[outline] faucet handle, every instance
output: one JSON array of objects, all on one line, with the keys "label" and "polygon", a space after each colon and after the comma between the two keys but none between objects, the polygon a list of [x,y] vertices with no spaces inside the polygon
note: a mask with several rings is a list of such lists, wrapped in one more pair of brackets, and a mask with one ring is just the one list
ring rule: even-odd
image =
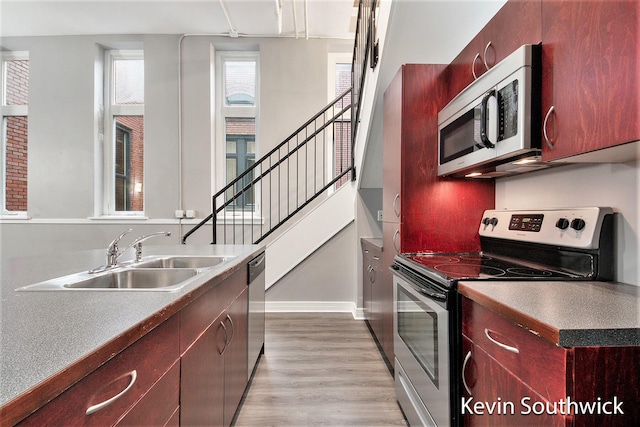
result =
[{"label": "faucet handle", "polygon": [[117,253],[117,245],[120,240],[127,234],[133,230],[131,227],[123,232],[110,243],[108,247],[108,251],[111,252],[114,248]]}]

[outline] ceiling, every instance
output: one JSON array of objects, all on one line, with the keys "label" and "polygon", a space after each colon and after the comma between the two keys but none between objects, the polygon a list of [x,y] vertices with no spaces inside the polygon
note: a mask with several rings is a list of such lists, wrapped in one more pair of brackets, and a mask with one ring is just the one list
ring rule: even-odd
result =
[{"label": "ceiling", "polygon": [[82,1],[38,0],[0,0],[0,37],[21,36],[112,34],[209,34],[248,37],[340,38],[351,39],[355,33],[355,17],[357,13],[357,0],[86,0]]}]

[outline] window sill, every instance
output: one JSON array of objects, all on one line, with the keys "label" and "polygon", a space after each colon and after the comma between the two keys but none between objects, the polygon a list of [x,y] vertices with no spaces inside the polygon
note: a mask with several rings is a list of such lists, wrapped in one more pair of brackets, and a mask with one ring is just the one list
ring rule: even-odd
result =
[{"label": "window sill", "polygon": [[15,213],[6,213],[0,214],[0,220],[28,220],[32,218],[28,216],[27,212],[17,212]]},{"label": "window sill", "polygon": [[88,217],[89,220],[118,220],[122,221],[139,220],[148,220],[149,218],[145,216],[141,215],[104,215],[102,216]]}]

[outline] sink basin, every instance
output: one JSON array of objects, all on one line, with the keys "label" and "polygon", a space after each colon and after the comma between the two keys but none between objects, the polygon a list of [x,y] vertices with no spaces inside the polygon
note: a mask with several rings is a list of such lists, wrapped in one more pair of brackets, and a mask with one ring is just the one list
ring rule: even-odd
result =
[{"label": "sink basin", "polygon": [[82,272],[52,279],[16,289],[18,291],[82,290],[111,291],[176,291],[188,284],[196,276],[205,272],[204,270],[215,267],[235,258],[235,256],[199,256],[177,255],[158,255],[144,258],[139,262],[127,262],[116,268],[96,273]]},{"label": "sink basin", "polygon": [[17,291],[49,291],[62,290],[131,291],[176,291],[188,284],[190,280],[199,274],[199,270],[191,268],[169,269],[150,269],[123,268],[95,274],[78,273],[41,282],[17,289]]},{"label": "sink basin", "polygon": [[175,290],[187,283],[184,282],[198,274],[197,270],[193,269],[168,269],[160,270],[138,269],[134,268],[111,272],[76,282],[64,284],[64,288],[81,289],[154,289]]},{"label": "sink basin", "polygon": [[161,256],[148,259],[144,259],[137,263],[133,264],[134,268],[149,269],[193,268],[197,269],[210,268],[221,264],[233,258],[234,257],[222,256]]}]

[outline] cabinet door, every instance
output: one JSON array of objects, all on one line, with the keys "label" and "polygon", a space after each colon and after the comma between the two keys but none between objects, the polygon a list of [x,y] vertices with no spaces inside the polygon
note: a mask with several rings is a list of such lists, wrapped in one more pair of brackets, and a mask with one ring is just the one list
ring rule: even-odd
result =
[{"label": "cabinet door", "polygon": [[382,285],[383,279],[382,269],[381,269],[380,265],[382,261],[382,254],[378,252],[373,255],[372,271],[371,269],[368,279],[371,287],[371,317],[370,324],[377,337],[381,336],[383,332],[383,316],[382,301],[384,297],[384,293]]},{"label": "cabinet door", "polygon": [[[546,400],[531,389],[517,377],[501,365],[467,337],[463,335],[463,341],[462,345],[464,360],[462,375],[463,379],[463,395],[461,410],[465,426],[560,426],[571,425],[570,421],[560,414],[551,414],[546,412]],[[541,404],[545,405],[544,413],[539,413]],[[539,404],[534,402],[543,402]]]},{"label": "cabinet door", "polygon": [[246,288],[226,311],[224,321],[230,334],[229,343],[224,353],[224,389],[225,393],[224,402],[224,426],[230,425],[246,388],[248,379],[248,352],[247,354],[248,326],[247,318],[248,310],[248,294]]},{"label": "cabinet door", "polygon": [[383,172],[383,222],[392,222],[396,223],[400,222],[401,162],[402,124],[402,114],[403,84],[402,75],[404,67],[403,65],[396,75],[385,92],[384,96],[383,113],[383,137],[384,141]]},{"label": "cabinet door", "polygon": [[373,259],[372,250],[366,247],[363,247],[362,254],[363,259],[362,268],[362,276],[363,300],[364,316],[373,329],[372,320],[372,283],[371,279],[373,267]]},{"label": "cabinet door", "polygon": [[181,408],[180,412],[181,424],[186,426],[201,425],[222,425],[223,419],[224,393],[224,360],[221,352],[225,344],[224,335],[221,331],[225,314],[223,313],[198,337],[187,352],[183,354],[181,361]]},{"label": "cabinet door", "polygon": [[486,72],[485,61],[487,66],[491,68],[518,48],[525,44],[538,44],[542,41],[541,28],[541,0],[512,0],[507,2],[452,62],[449,68],[449,78],[450,98],[454,97],[474,80],[472,69],[478,77]]},{"label": "cabinet door", "polygon": [[[20,426],[64,425],[103,426],[114,425],[137,406],[143,407],[151,402],[146,399],[157,397],[168,404],[161,409],[150,414],[147,420],[150,424],[160,424],[165,422],[177,406],[178,402],[170,390],[176,390],[179,386],[175,368],[171,374],[166,374],[179,358],[179,317],[173,316],[87,376],[21,422]],[[110,404],[99,405],[113,399]]]},{"label": "cabinet door", "polygon": [[640,3],[632,0],[543,0],[542,6],[543,46],[543,115],[553,108],[544,129],[553,145],[553,150],[543,141],[543,160],[552,160],[583,153],[640,139],[640,80],[638,47],[640,35],[638,29]]}]

